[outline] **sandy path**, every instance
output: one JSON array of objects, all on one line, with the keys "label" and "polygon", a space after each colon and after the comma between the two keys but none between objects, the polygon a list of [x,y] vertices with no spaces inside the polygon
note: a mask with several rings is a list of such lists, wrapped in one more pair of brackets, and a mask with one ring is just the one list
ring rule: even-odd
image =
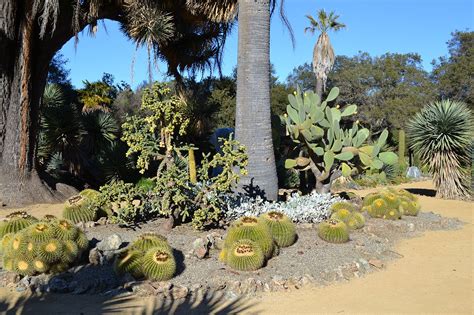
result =
[{"label": "sandy path", "polygon": [[[250,307],[244,313],[274,314],[369,313],[373,314],[388,313],[423,313],[472,314],[474,297],[473,284],[473,253],[474,249],[473,220],[474,203],[444,200],[421,196],[421,201],[423,211],[432,211],[448,217],[457,217],[467,223],[462,230],[429,232],[418,238],[405,240],[399,243],[395,250],[405,257],[391,262],[384,271],[373,273],[361,279],[353,279],[349,282],[320,288],[308,288],[296,291],[283,293],[268,293],[257,299],[247,301],[246,305]],[[68,296],[54,295],[45,298],[42,302],[37,300],[31,301],[24,307],[25,314],[48,314],[53,304],[55,314],[95,314],[106,313],[103,303],[110,303],[113,309],[115,303],[98,296],[90,297],[84,302],[84,296]],[[149,313],[151,299],[133,299],[119,302],[116,306],[123,314],[136,313]],[[204,314],[212,312],[215,308],[206,307],[194,309],[188,305],[178,310],[180,314]],[[35,216],[53,210],[58,211],[56,206],[41,205],[32,209]],[[407,188],[432,189],[431,182],[420,182],[401,185]],[[21,295],[10,293],[0,288],[0,299],[17,300]],[[356,192],[363,195],[377,189],[370,189]],[[133,306],[140,308],[141,312],[132,311]]]},{"label": "sandy path", "polygon": [[[473,284],[473,253],[474,249],[473,220],[474,203],[438,199],[421,196],[420,200],[424,211],[432,211],[447,217],[457,217],[467,223],[463,229],[454,231],[429,232],[418,238],[405,240],[399,243],[396,249],[404,258],[391,262],[384,271],[371,274],[362,279],[354,279],[349,282],[326,287],[305,289],[288,293],[270,293],[263,296],[252,310],[267,314],[363,313],[429,313],[472,314],[474,297]],[[419,182],[402,185],[402,187],[428,189],[433,189],[431,182]],[[377,189],[363,190],[364,195]]]}]

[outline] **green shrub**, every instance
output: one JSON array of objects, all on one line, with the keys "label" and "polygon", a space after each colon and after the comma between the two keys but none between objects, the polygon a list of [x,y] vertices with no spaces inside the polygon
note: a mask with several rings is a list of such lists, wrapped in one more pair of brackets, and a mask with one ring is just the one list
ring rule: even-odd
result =
[{"label": "green shrub", "polygon": [[437,190],[437,197],[452,199],[468,197],[470,195],[469,188],[470,183],[468,174],[463,170],[463,166],[471,164],[473,124],[472,112],[464,103],[455,101],[443,100],[424,107],[409,123],[408,128],[409,141],[411,149],[420,157],[421,163],[429,166],[429,170],[433,177],[433,181]]}]

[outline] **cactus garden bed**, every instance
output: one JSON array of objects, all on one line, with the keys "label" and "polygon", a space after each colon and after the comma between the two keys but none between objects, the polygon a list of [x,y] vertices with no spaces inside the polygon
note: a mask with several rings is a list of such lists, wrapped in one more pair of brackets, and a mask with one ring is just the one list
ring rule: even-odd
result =
[{"label": "cactus garden bed", "polygon": [[[292,290],[311,285],[325,285],[337,281],[346,281],[382,269],[389,261],[401,257],[394,249],[394,245],[401,239],[414,237],[427,230],[456,229],[463,225],[459,220],[444,218],[430,212],[422,212],[416,217],[405,217],[401,220],[393,221],[366,217],[365,227],[351,233],[349,242],[342,244],[333,244],[325,242],[318,237],[317,224],[298,224],[297,231],[298,239],[294,245],[280,250],[279,255],[269,260],[264,268],[251,272],[239,272],[232,270],[218,260],[219,250],[226,230],[213,230],[200,233],[187,224],[167,230],[167,220],[159,219],[145,224],[135,229],[127,229],[114,224],[88,224],[84,229],[94,248],[80,266],[72,268],[68,271],[57,275],[26,276],[21,279],[13,273],[1,270],[0,275],[0,286],[10,288],[17,291],[50,292],[80,294],[115,294],[161,295],[179,298],[201,291],[225,291],[229,297],[240,295],[255,295],[263,291]],[[157,232],[165,235],[173,248],[177,264],[177,272],[174,278],[167,282],[137,281],[129,276],[117,277],[113,271],[112,258],[117,251],[117,247],[122,248],[143,232]]]}]

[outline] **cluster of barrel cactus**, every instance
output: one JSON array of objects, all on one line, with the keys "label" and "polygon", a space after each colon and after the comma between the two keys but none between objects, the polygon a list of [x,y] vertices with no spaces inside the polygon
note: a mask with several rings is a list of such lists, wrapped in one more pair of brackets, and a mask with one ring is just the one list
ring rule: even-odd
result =
[{"label": "cluster of barrel cactus", "polygon": [[362,210],[367,212],[371,217],[395,220],[401,219],[402,215],[411,216],[417,216],[421,207],[416,196],[403,189],[388,188],[378,192],[369,194],[365,197],[364,197]]},{"label": "cluster of barrel cactus", "polygon": [[300,90],[288,96],[290,103],[287,107],[287,114],[283,119],[286,125],[287,133],[297,145],[296,150],[298,157],[285,160],[285,168],[294,168],[300,171],[311,170],[316,178],[316,189],[320,189],[324,185],[328,193],[332,181],[341,175],[349,176],[358,168],[367,168],[380,170],[385,164],[392,165],[397,162],[397,155],[392,152],[383,152],[389,132],[385,129],[380,135],[377,141],[371,144],[366,144],[370,134],[368,129],[359,127],[358,121],[354,122],[351,129],[341,129],[341,119],[357,114],[357,105],[349,105],[340,111],[339,106],[331,107],[327,105],[339,96],[339,90],[336,86],[330,92],[326,100],[322,102],[317,94],[311,91],[302,94]]},{"label": "cluster of barrel cactus", "polygon": [[70,198],[66,201],[65,206],[63,212],[63,217],[68,220],[72,221],[74,223],[94,221],[98,219],[98,210],[93,203],[95,199],[99,197],[100,193],[98,191],[91,189],[85,189],[77,195]]},{"label": "cluster of barrel cactus", "polygon": [[160,281],[165,281],[173,278],[176,272],[176,263],[172,248],[168,243],[167,239],[163,236],[155,233],[145,233],[140,236],[126,248],[119,253],[115,260],[114,266],[116,273],[120,274],[129,273],[135,278],[143,278]]},{"label": "cluster of barrel cactus", "polygon": [[[88,240],[84,232],[75,226],[70,221],[63,219],[52,219],[40,221],[36,220],[27,226],[14,232],[6,233],[3,237],[1,243],[1,249],[3,256],[3,268],[7,270],[13,271],[21,275],[32,275],[40,273],[58,273],[66,271],[81,255],[89,246]],[[35,218],[29,217],[30,221]]]},{"label": "cluster of barrel cactus", "polygon": [[287,216],[280,212],[274,211],[270,211],[258,217],[245,216],[232,223],[228,231],[225,239],[223,248],[219,256],[220,260],[228,265],[233,269],[241,271],[251,271],[259,269],[264,265],[267,260],[276,255],[281,247],[287,247],[292,245],[296,240],[296,228],[293,222]]},{"label": "cluster of barrel cactus", "polygon": [[38,221],[38,219],[30,215],[24,211],[18,211],[9,214],[0,224],[0,238],[9,233],[15,233],[21,230]]},{"label": "cluster of barrel cactus", "polygon": [[330,208],[331,214],[329,219],[318,225],[318,234],[321,239],[331,243],[343,243],[349,241],[350,231],[362,228],[365,224],[365,218],[356,205],[348,201],[340,201],[333,204]]}]

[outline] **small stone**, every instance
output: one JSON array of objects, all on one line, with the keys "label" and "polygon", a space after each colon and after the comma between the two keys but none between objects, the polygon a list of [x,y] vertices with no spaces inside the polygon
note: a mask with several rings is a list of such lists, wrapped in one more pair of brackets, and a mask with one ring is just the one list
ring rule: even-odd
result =
[{"label": "small stone", "polygon": [[202,259],[206,257],[208,253],[208,244],[206,239],[206,241],[201,238],[197,238],[193,243],[193,253],[197,258]]},{"label": "small stone", "polygon": [[121,237],[117,234],[114,234],[110,236],[99,242],[96,247],[99,250],[104,252],[107,251],[114,251],[118,250],[121,246],[123,242]]},{"label": "small stone", "polygon": [[96,223],[99,225],[106,225],[107,223],[107,219],[108,221],[107,217],[101,217]]},{"label": "small stone", "polygon": [[408,223],[407,228],[408,228],[408,232],[414,232],[416,230],[415,226],[416,225],[412,223]]},{"label": "small stone", "polygon": [[370,266],[369,262],[362,258],[361,259],[360,257],[359,262],[361,266],[362,267],[358,269],[360,270],[362,270],[366,271],[370,270]]},{"label": "small stone", "polygon": [[91,228],[95,226],[96,224],[95,222],[91,221],[87,222],[85,222],[84,225],[85,228]]},{"label": "small stone", "polygon": [[89,262],[93,265],[102,265],[104,260],[104,258],[102,254],[97,248],[93,248],[89,253]]},{"label": "small stone", "polygon": [[181,299],[185,298],[188,294],[189,293],[189,289],[187,287],[181,286],[179,287],[174,287],[171,292],[171,297],[172,295],[173,299]]},{"label": "small stone", "polygon": [[371,265],[379,269],[381,269],[384,265],[382,261],[378,259],[371,259],[367,262]]}]

